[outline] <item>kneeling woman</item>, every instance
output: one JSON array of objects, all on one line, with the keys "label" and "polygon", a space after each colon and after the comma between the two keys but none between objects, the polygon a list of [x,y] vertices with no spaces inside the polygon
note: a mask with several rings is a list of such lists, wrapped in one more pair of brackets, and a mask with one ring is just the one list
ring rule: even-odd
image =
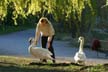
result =
[{"label": "kneeling woman", "polygon": [[[42,19],[41,17],[36,27],[36,33],[35,38],[34,45],[37,45],[37,43],[39,39],[40,36],[41,38],[42,49],[43,48],[48,48],[48,50],[52,52],[53,55],[51,56],[55,59],[55,57],[53,46],[52,43],[53,45],[54,34],[55,36],[55,31],[51,23],[46,17],[42,17]],[[46,60],[41,60],[44,62],[46,62]],[[54,60],[53,59],[53,63],[55,63],[55,60]]]}]

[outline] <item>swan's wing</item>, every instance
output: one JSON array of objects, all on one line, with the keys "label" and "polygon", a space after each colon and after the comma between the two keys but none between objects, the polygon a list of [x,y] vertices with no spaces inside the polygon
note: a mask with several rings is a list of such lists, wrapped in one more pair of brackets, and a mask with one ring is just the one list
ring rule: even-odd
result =
[{"label": "swan's wing", "polygon": [[74,60],[77,61],[79,60],[78,53],[77,51],[74,57]]},{"label": "swan's wing", "polygon": [[83,53],[82,57],[84,61],[85,59],[86,61],[86,56],[84,52]]},{"label": "swan's wing", "polygon": [[50,52],[46,49],[40,48],[32,48],[31,50],[31,54],[35,57],[43,59],[53,59],[49,53]]},{"label": "swan's wing", "polygon": [[52,55],[52,53],[47,49],[39,47],[35,47],[35,49],[39,50],[41,53],[46,54]]},{"label": "swan's wing", "polygon": [[80,60],[85,60],[86,58],[86,56],[84,52],[83,53],[79,53],[79,56]]},{"label": "swan's wing", "polygon": [[52,59],[50,60],[54,59],[51,57],[52,53],[47,49],[39,47],[37,47],[30,45],[28,49],[29,53],[32,55],[37,58],[44,59]]},{"label": "swan's wing", "polygon": [[86,60],[86,56],[85,53],[81,53],[77,52],[74,57],[75,62],[76,61],[81,60],[82,61]]},{"label": "swan's wing", "polygon": [[35,54],[39,53],[37,54],[48,55],[52,55],[52,53],[47,49],[37,47],[33,47],[32,50],[33,53]]}]

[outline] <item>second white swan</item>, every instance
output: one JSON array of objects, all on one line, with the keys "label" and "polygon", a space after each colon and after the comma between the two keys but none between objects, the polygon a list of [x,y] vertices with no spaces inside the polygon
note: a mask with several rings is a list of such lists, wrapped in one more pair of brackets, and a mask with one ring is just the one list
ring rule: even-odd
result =
[{"label": "second white swan", "polygon": [[84,41],[84,37],[80,36],[82,37],[79,37],[80,44],[79,49],[78,53],[77,51],[74,57],[75,62],[79,64],[85,64],[86,56],[83,50]]}]

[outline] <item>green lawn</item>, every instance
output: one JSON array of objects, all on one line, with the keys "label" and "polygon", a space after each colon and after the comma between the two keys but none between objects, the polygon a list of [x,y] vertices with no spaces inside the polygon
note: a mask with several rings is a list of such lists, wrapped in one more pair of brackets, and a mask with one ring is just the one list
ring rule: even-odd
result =
[{"label": "green lawn", "polygon": [[33,28],[35,28],[35,25],[30,25],[32,26],[28,25],[30,26],[23,25],[21,26],[4,26],[6,27],[0,26],[0,36],[2,34],[6,34],[14,32],[21,31]]},{"label": "green lawn", "polygon": [[92,32],[93,37],[97,38],[101,40],[106,40],[108,36],[108,33],[107,32],[103,32],[93,31]]},{"label": "green lawn", "polygon": [[108,64],[104,65],[89,66],[84,66],[78,65],[74,63],[54,63],[56,64],[50,63],[40,63],[38,62],[32,63],[34,60],[30,58],[17,57],[9,56],[0,56],[0,72],[108,72]]}]

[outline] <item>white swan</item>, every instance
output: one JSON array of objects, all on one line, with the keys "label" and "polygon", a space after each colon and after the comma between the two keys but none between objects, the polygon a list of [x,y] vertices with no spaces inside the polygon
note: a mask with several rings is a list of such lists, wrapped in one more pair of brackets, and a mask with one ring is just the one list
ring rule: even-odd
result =
[{"label": "white swan", "polygon": [[77,51],[74,57],[75,62],[79,64],[85,64],[86,56],[84,52],[83,51],[84,39],[84,37],[79,37],[80,44],[79,49],[78,53]]},{"label": "white swan", "polygon": [[53,60],[52,56],[51,58],[52,53],[47,49],[39,47],[33,46],[32,44],[34,40],[34,38],[29,38],[30,45],[28,49],[29,53],[36,58],[41,59],[48,59]]}]

